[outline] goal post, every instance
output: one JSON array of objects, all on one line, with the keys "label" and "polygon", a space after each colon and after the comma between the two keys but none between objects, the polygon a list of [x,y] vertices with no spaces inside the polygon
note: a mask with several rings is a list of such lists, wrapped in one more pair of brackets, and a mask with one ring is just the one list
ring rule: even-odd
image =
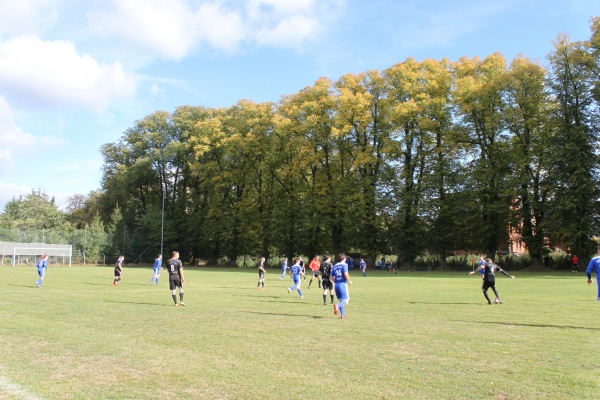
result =
[{"label": "goal post", "polygon": [[11,263],[13,267],[16,265],[17,261],[20,256],[34,256],[36,259],[45,254],[54,258],[62,257],[62,264],[65,264],[65,259],[68,259],[68,264],[70,268],[72,265],[72,245],[60,244],[32,243],[22,243],[2,242],[0,245],[0,249],[2,249],[2,266],[6,256],[10,256],[12,258]]}]

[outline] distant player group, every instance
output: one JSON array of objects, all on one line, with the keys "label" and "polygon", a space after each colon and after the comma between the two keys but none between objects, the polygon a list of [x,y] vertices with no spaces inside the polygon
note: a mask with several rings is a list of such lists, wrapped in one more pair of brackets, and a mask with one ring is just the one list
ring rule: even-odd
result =
[{"label": "distant player group", "polygon": [[[343,252],[337,256],[336,265],[332,265],[330,256],[324,256],[321,263],[316,255],[308,265],[311,272],[311,278],[308,285],[309,290],[316,277],[320,288],[323,287],[323,304],[327,305],[327,297],[329,296],[334,309],[334,314],[346,318],[345,310],[350,300],[350,296],[348,286],[353,284],[350,279],[347,258]],[[496,264],[489,257],[486,261],[482,256],[478,268],[468,274],[472,275],[480,271],[483,281],[481,289],[488,304],[493,304],[487,292],[491,288],[495,295],[494,303],[502,304],[495,283],[495,273],[499,272],[510,278],[515,279]],[[169,285],[173,301],[175,306],[185,306],[183,285],[185,281],[182,263],[179,258],[179,252],[173,251],[172,258],[167,261],[167,270],[169,274]],[[302,257],[297,257],[293,265],[288,267],[287,258],[282,262],[280,280],[284,279],[288,269],[294,285],[287,288],[288,295],[292,291],[297,291],[300,298],[303,298],[302,281],[306,279],[306,273]],[[600,255],[591,259],[586,271],[588,285],[592,283],[592,273],[595,273],[598,286],[598,301],[600,301]],[[39,278],[35,283],[36,287],[41,288],[48,268],[48,255],[44,254],[36,264]],[[118,286],[122,278],[124,257],[119,255],[114,270],[113,286]],[[153,276],[150,281],[150,286],[154,283],[158,285],[162,268],[162,255],[158,255],[153,266]],[[258,268],[259,280],[256,289],[263,289],[265,285],[265,257],[260,259]],[[366,275],[366,262],[362,258],[359,264],[364,277]],[[338,300],[338,304],[334,304],[334,291]]]}]

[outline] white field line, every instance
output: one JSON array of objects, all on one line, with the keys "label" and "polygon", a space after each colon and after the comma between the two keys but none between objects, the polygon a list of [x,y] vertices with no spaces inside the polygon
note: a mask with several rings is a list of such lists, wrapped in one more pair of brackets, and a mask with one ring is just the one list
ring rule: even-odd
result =
[{"label": "white field line", "polygon": [[26,400],[40,400],[42,399],[38,396],[29,392],[21,386],[17,384],[12,382],[6,378],[0,375],[0,389],[1,389],[11,395]]}]

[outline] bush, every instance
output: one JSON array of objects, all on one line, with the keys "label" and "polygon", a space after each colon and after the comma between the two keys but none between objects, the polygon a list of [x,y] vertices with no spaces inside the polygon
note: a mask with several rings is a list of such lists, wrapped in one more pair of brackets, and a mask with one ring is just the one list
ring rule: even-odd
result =
[{"label": "bush", "polygon": [[565,252],[561,251],[555,251],[550,253],[544,257],[544,265],[554,270],[569,270],[571,267],[571,259],[570,255]]}]

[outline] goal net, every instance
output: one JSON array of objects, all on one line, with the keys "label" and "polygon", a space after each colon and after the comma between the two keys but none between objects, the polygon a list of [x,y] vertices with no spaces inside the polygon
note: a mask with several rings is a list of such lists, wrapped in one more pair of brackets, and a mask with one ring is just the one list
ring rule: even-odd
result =
[{"label": "goal net", "polygon": [[45,254],[49,256],[49,263],[62,264],[71,266],[72,256],[72,245],[61,244],[29,243],[0,242],[1,260],[0,265],[4,265],[10,257],[11,266],[23,264],[36,264],[40,257]]}]

